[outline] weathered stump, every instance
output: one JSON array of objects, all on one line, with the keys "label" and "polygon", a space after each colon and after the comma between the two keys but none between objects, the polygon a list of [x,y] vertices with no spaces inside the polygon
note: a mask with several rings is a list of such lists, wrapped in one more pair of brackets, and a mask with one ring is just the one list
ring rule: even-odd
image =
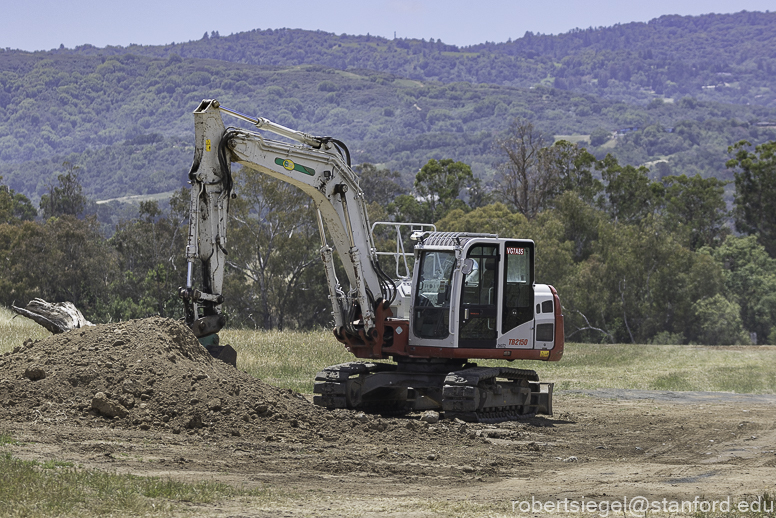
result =
[{"label": "weathered stump", "polygon": [[11,307],[13,311],[34,321],[44,327],[52,333],[57,334],[87,326],[93,326],[71,302],[54,303],[50,303],[38,298],[29,302],[24,309],[13,305]]}]

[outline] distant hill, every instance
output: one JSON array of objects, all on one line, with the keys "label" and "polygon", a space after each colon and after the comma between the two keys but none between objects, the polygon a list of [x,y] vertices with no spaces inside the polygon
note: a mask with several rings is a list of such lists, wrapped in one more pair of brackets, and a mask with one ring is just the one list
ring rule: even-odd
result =
[{"label": "distant hill", "polygon": [[324,32],[286,29],[250,31],[227,36],[207,35],[200,40],[160,46],[133,45],[100,49],[87,45],[71,50],[62,48],[61,53],[85,55],[107,55],[130,54],[165,57],[174,53],[186,58],[216,59],[231,62],[285,67],[312,64],[339,69],[365,69],[384,72],[411,79],[440,81],[445,83],[461,81],[527,87],[541,84],[567,90],[579,91],[614,99],[645,103],[655,96],[677,97],[692,96],[703,100],[776,106],[776,54],[776,12],[742,12],[734,14],[711,14],[699,16],[663,16],[647,23],[635,22],[608,27],[581,29],[558,35],[527,34],[507,43],[485,43],[468,47],[449,46],[438,40],[388,39],[372,36],[336,35]]},{"label": "distant hill", "polygon": [[[547,136],[565,135],[588,146],[599,157],[610,151],[626,163],[661,165],[660,171],[730,178],[724,166],[727,146],[743,138],[756,142],[776,139],[776,104],[772,98],[776,12],[693,17],[663,17],[648,23],[579,31],[557,36],[528,35],[512,42],[463,48],[419,40],[388,40],[367,36],[338,36],[321,32],[289,30],[256,31],[166,46],[84,47],[43,52],[0,51],[0,173],[5,183],[37,200],[63,170],[62,161],[78,166],[86,193],[96,199],[167,192],[183,186],[191,160],[193,128],[191,112],[203,98],[217,98],[226,106],[251,115],[259,115],[311,133],[333,135],[348,143],[356,163],[373,162],[400,171],[407,183],[428,159],[449,157],[471,164],[477,176],[491,181],[500,158],[492,146],[516,117],[531,119]],[[639,82],[643,71],[667,70],[662,95]],[[728,78],[726,87],[700,88],[716,77]],[[630,80],[616,70],[624,65],[630,66]]]}]

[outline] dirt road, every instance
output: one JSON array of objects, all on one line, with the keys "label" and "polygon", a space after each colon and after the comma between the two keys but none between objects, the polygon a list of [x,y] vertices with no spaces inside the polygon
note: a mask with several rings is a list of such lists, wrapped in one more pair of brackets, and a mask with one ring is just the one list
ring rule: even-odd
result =
[{"label": "dirt road", "polygon": [[371,418],[336,436],[296,436],[207,437],[198,432],[183,434],[46,424],[4,424],[22,444],[13,447],[13,455],[27,459],[71,461],[90,468],[188,480],[218,480],[239,486],[269,488],[279,499],[262,505],[246,500],[190,509],[205,516],[382,516],[524,515],[513,501],[602,501],[641,497],[654,501],[724,500],[741,501],[776,491],[776,399],[738,397],[735,406],[723,401],[685,402],[681,397],[646,399],[614,399],[563,393],[555,398],[556,416],[494,426],[449,423],[421,426],[416,420]]}]

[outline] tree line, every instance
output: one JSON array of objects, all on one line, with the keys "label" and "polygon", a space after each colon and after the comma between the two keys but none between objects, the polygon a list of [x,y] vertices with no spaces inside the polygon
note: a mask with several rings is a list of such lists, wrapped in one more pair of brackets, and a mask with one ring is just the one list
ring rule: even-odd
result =
[{"label": "tree line", "polygon": [[[568,338],[573,341],[701,344],[776,343],[776,206],[776,141],[753,146],[744,140],[730,147],[727,165],[734,174],[735,196],[731,212],[724,200],[726,182],[701,176],[669,175],[654,180],[647,168],[620,164],[611,154],[599,160],[584,148],[562,140],[551,144],[529,121],[517,119],[508,133],[495,144],[502,160],[493,185],[483,185],[466,162],[432,158],[417,172],[412,185],[404,185],[401,173],[365,162],[356,168],[369,205],[370,219],[435,223],[440,231],[492,232],[504,237],[532,238],[537,242],[536,282],[554,284],[562,297]],[[80,184],[76,167],[63,163],[62,172],[41,199],[39,208],[7,186],[0,187],[0,256],[5,266],[0,276],[0,304],[24,304],[32,298],[74,302],[91,321],[106,322],[155,315],[182,317],[176,288],[184,282],[187,190],[178,190],[167,205],[143,201],[135,214],[122,219],[106,234]],[[311,201],[297,189],[244,167],[234,172],[237,196],[231,211],[228,266],[225,281],[226,311],[231,325],[266,329],[309,328],[330,325],[325,278],[318,251],[320,241]],[[378,243],[390,244],[385,236],[376,236]]]},{"label": "tree line", "polygon": [[439,231],[492,232],[503,236],[528,237],[537,241],[537,281],[554,285],[561,295],[570,340],[601,342],[734,344],[739,343],[776,343],[776,227],[776,155],[776,142],[753,146],[744,140],[730,147],[727,165],[733,172],[735,188],[733,210],[729,212],[723,196],[727,182],[699,176],[666,176],[652,181],[648,168],[621,164],[610,154],[600,160],[581,147],[561,140],[549,146],[530,121],[516,121],[507,137],[496,143],[504,158],[495,188],[484,195],[466,165],[452,160],[431,161],[416,175],[414,188],[422,197],[399,195],[388,207],[388,216],[436,222]]}]

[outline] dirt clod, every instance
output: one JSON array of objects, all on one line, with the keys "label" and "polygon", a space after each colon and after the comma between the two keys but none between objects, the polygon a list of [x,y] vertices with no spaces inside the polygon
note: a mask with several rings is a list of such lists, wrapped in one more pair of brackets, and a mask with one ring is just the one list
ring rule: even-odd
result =
[{"label": "dirt clod", "polygon": [[426,422],[430,424],[436,424],[439,420],[439,413],[435,411],[431,410],[424,412],[420,419],[421,421]]},{"label": "dirt clod", "polygon": [[117,417],[122,418],[127,416],[128,412],[126,408],[119,403],[111,400],[102,392],[98,392],[92,400],[91,407],[102,415],[109,418]]},{"label": "dirt clod", "polygon": [[33,381],[44,379],[46,376],[46,372],[42,366],[34,364],[26,368],[24,374],[25,377]]}]

